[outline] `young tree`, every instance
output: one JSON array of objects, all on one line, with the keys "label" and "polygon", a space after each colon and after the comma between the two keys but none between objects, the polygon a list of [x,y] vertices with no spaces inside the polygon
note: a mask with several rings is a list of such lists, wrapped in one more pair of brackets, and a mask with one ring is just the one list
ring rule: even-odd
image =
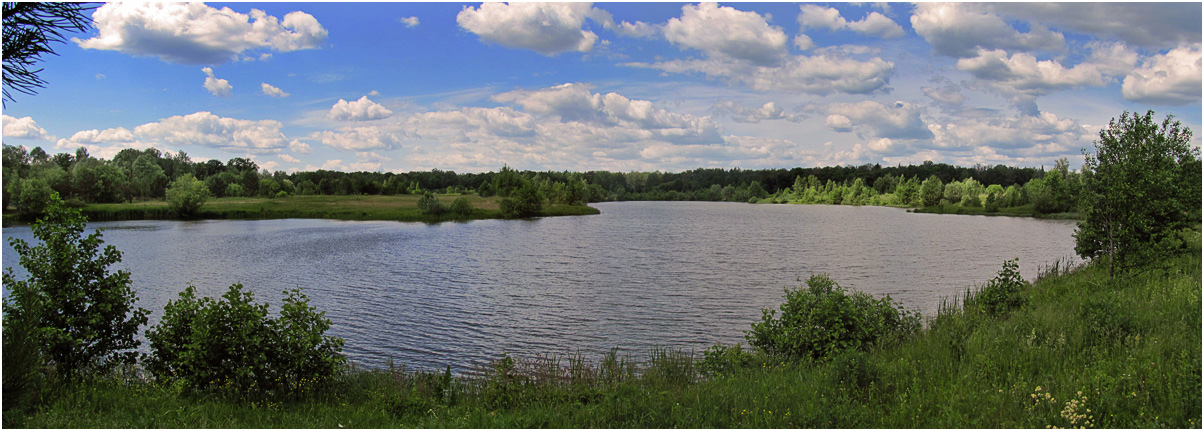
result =
[{"label": "young tree", "polygon": [[928,179],[924,180],[920,188],[920,198],[923,206],[932,206],[939,203],[944,191],[944,186],[941,180],[935,175],[931,175]]},{"label": "young tree", "polygon": [[207,200],[209,193],[208,187],[204,182],[197,180],[190,174],[182,176],[172,183],[170,188],[166,192],[166,199],[171,210],[177,213],[178,217],[185,218],[193,216]]},{"label": "young tree", "polygon": [[42,354],[60,374],[68,378],[77,377],[85,370],[92,369],[103,371],[122,363],[133,363],[139,342],[135,338],[139,327],[147,322],[147,310],[133,307],[137,299],[130,285],[129,273],[125,271],[110,272],[108,267],[120,261],[121,253],[112,245],[100,250],[103,244],[100,231],[82,238],[86,221],[79,211],[68,207],[54,193],[44,216],[32,225],[34,237],[43,243],[33,247],[21,239],[11,239],[10,244],[19,255],[19,263],[30,274],[27,279],[17,280],[11,268],[5,268],[3,282],[11,291],[9,299],[4,302],[4,327],[16,322],[35,328],[34,337]]},{"label": "young tree", "polygon": [[1118,120],[1113,119],[1094,143],[1095,152],[1085,152],[1084,173],[1088,173],[1084,191],[1086,219],[1080,222],[1075,234],[1077,254],[1085,258],[1097,259],[1107,255],[1110,276],[1118,268],[1122,270],[1153,259],[1175,247],[1177,231],[1199,222],[1200,193],[1199,150],[1189,148],[1192,132],[1169,116],[1159,126],[1153,118],[1154,112],[1150,110],[1143,116],[1126,112]]}]

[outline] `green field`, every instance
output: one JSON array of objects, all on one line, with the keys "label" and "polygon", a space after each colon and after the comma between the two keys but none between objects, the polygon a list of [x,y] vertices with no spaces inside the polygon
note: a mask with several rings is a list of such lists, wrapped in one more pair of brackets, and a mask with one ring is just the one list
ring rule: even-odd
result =
[{"label": "green field", "polygon": [[1032,428],[1084,426],[1107,428],[1199,428],[1201,424],[1201,264],[1199,249],[1111,280],[1101,267],[1043,271],[1045,276],[1021,293],[1028,304],[1002,317],[990,317],[978,311],[947,307],[919,334],[895,344],[843,355],[828,363],[792,362],[761,356],[734,371],[719,375],[700,373],[700,355],[654,349],[638,361],[616,357],[574,361],[569,358],[501,360],[474,376],[446,376],[439,372],[412,372],[400,367],[345,371],[336,386],[297,400],[250,400],[228,395],[182,395],[175,386],[114,375],[76,385],[51,385],[40,393],[41,405],[27,412],[11,411],[4,415],[4,427],[69,428],[217,427],[232,428],[484,427],[791,428]]},{"label": "green field", "polygon": [[[471,213],[463,216],[447,213],[436,216],[422,214],[417,205],[420,195],[383,196],[379,195],[345,196],[312,195],[308,196],[291,196],[280,198],[211,198],[202,207],[196,217],[200,219],[256,219],[315,218],[349,220],[383,220],[417,222],[434,222],[454,220],[492,219],[503,218],[499,208],[502,198],[496,197],[484,198],[474,195],[465,195],[474,209]],[[148,219],[176,219],[175,215],[168,207],[166,201],[144,201],[131,203],[101,204],[90,204],[83,207],[82,212],[91,221],[135,220]],[[587,215],[600,213],[597,209],[588,206],[550,205],[544,207],[541,216]],[[438,199],[446,206],[461,195],[438,195]]]}]

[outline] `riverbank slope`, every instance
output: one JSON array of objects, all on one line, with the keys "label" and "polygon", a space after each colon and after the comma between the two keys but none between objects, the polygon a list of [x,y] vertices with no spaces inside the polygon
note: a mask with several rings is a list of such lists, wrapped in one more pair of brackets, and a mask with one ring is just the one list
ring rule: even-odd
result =
[{"label": "riverbank slope", "polygon": [[595,362],[567,360],[500,360],[474,377],[391,369],[348,372],[336,387],[304,400],[247,401],[215,396],[184,397],[170,386],[112,377],[88,384],[51,388],[42,393],[47,404],[28,414],[5,413],[5,427],[101,428],[156,427],[289,428],[385,427],[486,428],[676,427],[839,428],[1033,428],[1081,426],[1108,428],[1198,428],[1201,424],[1201,261],[1197,231],[1194,252],[1167,258],[1122,277],[1109,278],[1105,268],[1047,269],[1041,278],[1021,293],[1027,304],[1002,317],[992,317],[973,309],[947,308],[915,337],[866,352],[845,354],[827,363],[794,363],[756,356],[727,373],[700,375],[699,355],[655,350],[639,364],[611,356]]},{"label": "riverbank slope", "polygon": [[[419,195],[347,195],[343,196],[307,195],[276,198],[211,198],[201,208],[194,219],[261,219],[312,218],[350,220],[377,220],[415,222],[435,222],[455,220],[496,219],[504,218],[500,210],[501,197],[484,198],[474,195],[465,195],[473,209],[469,214],[459,215],[448,212],[438,215],[423,214],[418,207]],[[91,221],[142,220],[178,220],[165,201],[142,201],[142,202],[107,204],[89,204],[81,208],[82,213]],[[545,205],[539,216],[593,215],[601,213],[595,208],[583,205]],[[461,195],[436,195],[445,208]],[[17,221],[7,213],[4,220],[5,227]]]}]

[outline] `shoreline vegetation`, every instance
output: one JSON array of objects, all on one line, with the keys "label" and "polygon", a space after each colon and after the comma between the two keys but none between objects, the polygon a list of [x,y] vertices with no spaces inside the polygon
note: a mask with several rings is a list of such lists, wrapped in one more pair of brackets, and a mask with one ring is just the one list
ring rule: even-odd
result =
[{"label": "shoreline vegetation", "polygon": [[595,361],[579,357],[513,358],[503,354],[486,367],[462,375],[383,364],[383,368],[347,367],[328,390],[287,400],[246,400],[226,394],[181,394],[178,387],[152,381],[132,367],[79,384],[50,387],[40,395],[47,403],[34,410],[5,412],[4,427],[55,428],[400,428],[583,428],[587,427],[688,428],[1025,428],[1066,427],[1136,428],[1198,428],[1201,424],[1201,260],[1197,227],[1192,251],[1147,264],[1124,277],[1110,278],[1105,265],[1048,266],[1032,284],[1024,283],[1010,312],[999,314],[982,305],[986,285],[948,303],[914,335],[861,350],[851,350],[828,361],[783,359],[731,346],[717,346],[702,354],[655,348],[639,360],[613,352]]}]

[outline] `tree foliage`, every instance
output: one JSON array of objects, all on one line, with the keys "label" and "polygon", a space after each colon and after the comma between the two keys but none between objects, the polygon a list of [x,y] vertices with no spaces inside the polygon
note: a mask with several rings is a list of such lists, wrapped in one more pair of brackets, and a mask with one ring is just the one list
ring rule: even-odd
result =
[{"label": "tree foliage", "polygon": [[36,94],[36,89],[44,86],[46,82],[38,76],[42,69],[33,69],[37,63],[41,61],[43,54],[56,54],[50,45],[54,43],[66,43],[64,32],[87,30],[90,19],[84,14],[96,6],[83,3],[53,2],[4,2],[3,7],[3,97],[5,102],[13,100],[11,90],[30,95]]},{"label": "tree foliage", "polygon": [[1168,115],[1160,125],[1155,120],[1153,111],[1140,115],[1126,111],[1102,130],[1092,152],[1085,152],[1084,171],[1088,174],[1084,192],[1086,219],[1080,222],[1075,234],[1077,254],[1085,258],[1098,259],[1107,255],[1110,274],[1151,260],[1178,247],[1178,231],[1200,222],[1200,150],[1189,148],[1192,132]]},{"label": "tree foliage", "polygon": [[511,193],[510,197],[502,200],[500,204],[500,208],[504,216],[510,218],[519,218],[532,217],[538,215],[542,210],[545,198],[536,187],[530,184],[526,184]]},{"label": "tree foliage", "polygon": [[435,195],[429,192],[425,192],[419,199],[417,204],[419,209],[423,214],[430,215],[440,215],[447,211],[447,210]]},{"label": "tree foliage", "polygon": [[4,303],[4,324],[6,328],[13,322],[22,322],[36,328],[34,337],[44,358],[62,375],[72,377],[90,369],[105,370],[122,363],[133,363],[135,356],[134,350],[140,343],[135,338],[139,327],[147,322],[147,310],[134,307],[137,298],[130,284],[129,273],[125,271],[110,272],[108,267],[121,261],[121,254],[114,246],[103,247],[100,231],[82,238],[86,220],[78,210],[66,207],[55,193],[51,198],[44,217],[32,225],[33,235],[42,243],[34,247],[20,239],[11,239],[10,244],[20,256],[19,263],[30,274],[25,280],[17,280],[11,268],[5,268],[3,283],[11,292],[9,300]]},{"label": "tree foliage", "polygon": [[152,353],[144,358],[147,367],[158,379],[178,382],[188,391],[225,391],[231,394],[250,397],[300,395],[328,384],[345,359],[341,352],[344,342],[341,338],[325,335],[332,322],[308,303],[310,299],[297,290],[287,291],[278,317],[269,317],[268,304],[255,304],[252,293],[244,290],[242,284],[233,284],[220,300],[196,296],[196,287],[188,286],[175,301],[169,301],[160,323],[146,332]]},{"label": "tree foliage", "polygon": [[781,315],[772,309],[763,309],[763,321],[752,324],[752,330],[746,333],[749,344],[773,355],[782,355],[795,358],[829,359],[845,350],[863,349],[888,337],[912,333],[920,328],[919,314],[906,313],[887,296],[878,300],[863,292],[849,292],[825,275],[814,275],[806,282],[807,288],[785,289],[785,301],[780,307]]},{"label": "tree foliage", "polygon": [[207,185],[203,182],[196,180],[191,174],[187,174],[177,179],[166,192],[166,199],[171,210],[175,212],[180,218],[189,218],[196,214],[208,199],[209,193]]}]

